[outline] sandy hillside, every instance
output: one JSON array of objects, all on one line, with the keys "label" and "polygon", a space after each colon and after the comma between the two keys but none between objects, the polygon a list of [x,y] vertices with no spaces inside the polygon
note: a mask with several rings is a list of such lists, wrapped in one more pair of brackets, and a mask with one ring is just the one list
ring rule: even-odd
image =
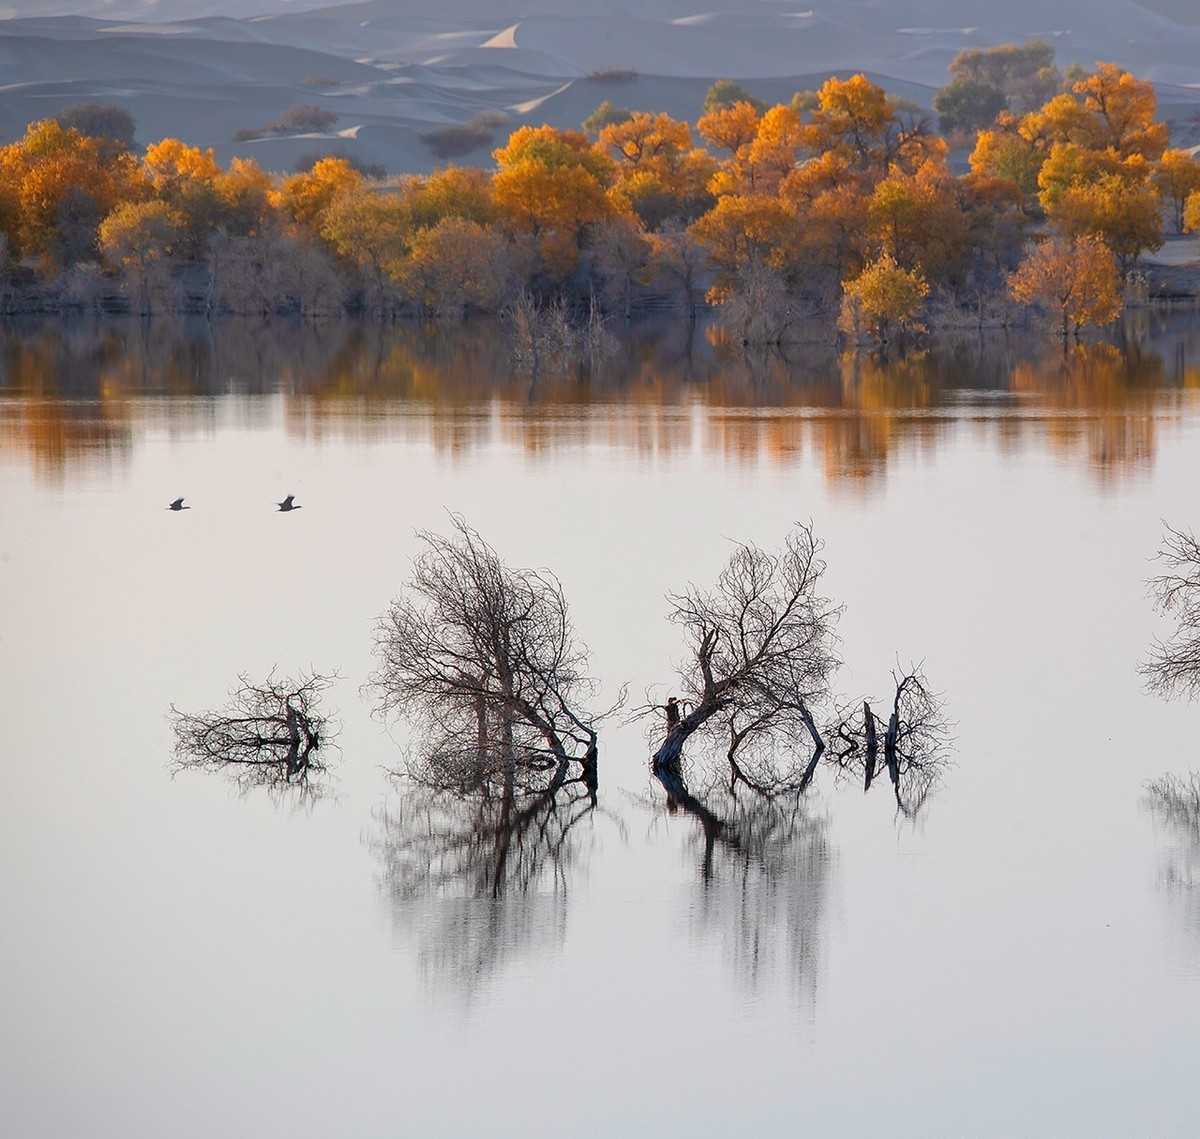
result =
[{"label": "sandy hillside", "polygon": [[[740,77],[754,95],[780,102],[830,75],[864,70],[894,93],[928,107],[953,55],[966,46],[1002,42],[1040,32],[1053,39],[1063,63],[1111,58],[1155,79],[1177,143],[1200,144],[1200,19],[1189,21],[1189,0],[1149,0],[1149,8],[1124,0],[1019,0],[1003,6],[981,0],[853,0],[814,9],[767,0],[730,0],[723,9],[705,10],[687,0],[648,0],[598,7],[583,0],[377,0],[313,8],[272,0],[254,4],[260,15],[236,18],[223,3],[96,3],[0,0],[0,8],[25,18],[0,19],[0,138],[19,136],[26,122],[80,101],[99,100],[123,104],[136,116],[142,141],[172,134],[215,149],[223,160],[243,152],[278,170],[321,151],[343,152],[394,171],[430,169],[441,161],[422,136],[487,115],[504,119],[459,161],[485,164],[510,131],[525,122],[575,127],[601,100],[695,120],[708,86],[717,77]],[[235,132],[265,127],[289,107],[316,103],[340,116],[328,134],[234,143]],[[87,12],[103,11],[114,19],[89,19]]]}]

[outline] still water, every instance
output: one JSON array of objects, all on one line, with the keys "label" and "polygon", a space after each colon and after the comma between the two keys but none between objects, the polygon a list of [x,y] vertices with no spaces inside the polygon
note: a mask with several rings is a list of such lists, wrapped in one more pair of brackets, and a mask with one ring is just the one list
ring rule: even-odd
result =
[{"label": "still water", "polygon": [[[812,349],[794,359],[730,356],[685,328],[639,330],[595,372],[538,379],[512,375],[496,331],[44,323],[0,330],[0,744],[6,787],[0,802],[0,1095],[6,1136],[714,1136],[811,1132],[822,1135],[1195,1135],[1200,1111],[1193,1052],[1200,1009],[1200,846],[1145,811],[1145,781],[1195,767],[1199,709],[1148,696],[1137,666],[1160,626],[1145,592],[1162,521],[1200,528],[1200,318],[1143,316],[1113,341],[1063,351],[1026,337],[957,343],[885,362]],[[954,720],[955,767],[917,821],[897,820],[891,799],[822,777],[796,829],[762,857],[705,856],[695,821],[666,811],[641,726],[616,722],[602,733],[600,802],[551,858],[532,848],[513,887],[493,898],[463,862],[414,882],[395,873],[420,805],[386,773],[403,766],[406,728],[370,715],[371,626],[404,581],[420,527],[445,528],[447,510],[463,513],[513,564],[551,567],[561,578],[605,693],[664,694],[683,651],[663,594],[715,575],[735,538],[775,544],[794,520],[811,520],[827,542],[828,588],[844,605],[840,690],[884,694],[893,664],[919,658]],[[168,708],[218,705],[238,674],[272,669],[338,671],[327,701],[343,725],[334,795],[310,807],[237,793],[218,776],[170,775]],[[291,492],[305,510],[280,516],[272,504]],[[163,510],[182,493],[192,511]]]}]

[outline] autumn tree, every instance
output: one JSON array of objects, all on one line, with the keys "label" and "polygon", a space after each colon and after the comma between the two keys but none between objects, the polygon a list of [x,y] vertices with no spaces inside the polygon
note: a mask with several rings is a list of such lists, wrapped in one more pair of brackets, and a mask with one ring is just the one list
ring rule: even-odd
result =
[{"label": "autumn tree", "polygon": [[719,199],[714,207],[691,227],[692,236],[707,252],[718,271],[717,282],[712,295],[717,300],[743,267],[752,263],[764,263],[777,270],[786,271],[796,263],[799,232],[794,218],[776,197],[728,195]]},{"label": "autumn tree", "polygon": [[1118,175],[1106,175],[1095,181],[1072,185],[1049,214],[1066,236],[1093,235],[1103,240],[1117,257],[1123,272],[1129,272],[1143,252],[1156,250],[1163,245],[1161,200],[1154,186],[1146,179],[1129,180]]},{"label": "autumn tree", "polygon": [[216,218],[217,227],[231,234],[243,236],[260,231],[272,218],[271,194],[273,189],[272,178],[254,160],[235,156],[226,170],[219,172],[212,183],[219,205]]},{"label": "autumn tree", "polygon": [[595,147],[580,132],[560,131],[548,126],[527,127],[519,128],[494,155],[498,168],[492,182],[493,196],[500,219],[513,233],[530,235],[538,247],[543,267],[551,276],[562,277],[574,270],[586,229],[613,212],[606,191],[613,178],[613,160]]},{"label": "autumn tree", "polygon": [[289,176],[272,192],[271,202],[284,217],[296,226],[312,234],[320,234],[325,213],[340,194],[360,188],[366,180],[344,157],[326,157],[315,163],[311,170]]},{"label": "autumn tree", "polygon": [[816,107],[805,121],[804,144],[811,153],[818,155],[832,151],[847,159],[855,171],[877,178],[885,176],[894,165],[912,172],[929,159],[942,160],[947,152],[946,143],[934,135],[932,119],[924,109],[912,102],[888,96],[886,91],[860,74],[845,80],[831,78],[816,92]]},{"label": "autumn tree", "polygon": [[855,278],[845,283],[843,305],[840,322],[843,331],[857,338],[866,335],[886,344],[897,329],[902,332],[915,329],[916,319],[929,292],[929,285],[919,270],[904,269],[890,254],[886,253],[869,265]]},{"label": "autumn tree", "polygon": [[1019,120],[1008,114],[1000,114],[991,128],[979,132],[970,159],[972,174],[1009,181],[1019,189],[1027,200],[1034,200],[1039,190],[1038,178],[1045,158],[1045,151],[1023,134]]},{"label": "autumn tree", "polygon": [[446,217],[433,226],[417,231],[411,240],[407,256],[392,269],[404,292],[416,302],[423,312],[444,318],[461,316],[465,311],[497,312],[512,292],[514,267],[512,253],[505,239],[492,228],[464,218]]},{"label": "autumn tree", "polygon": [[1153,161],[1162,157],[1168,142],[1168,129],[1165,123],[1157,120],[1157,98],[1153,83],[1137,78],[1112,63],[1099,63],[1094,72],[1074,84],[1072,90],[1084,111],[1091,119],[1091,144],[1098,149],[1112,149],[1124,158],[1136,154]]},{"label": "autumn tree", "polygon": [[208,236],[221,220],[222,204],[216,184],[221,172],[212,150],[188,145],[176,138],[165,138],[147,147],[143,163],[149,182],[160,199],[169,204],[184,221],[184,236],[181,251],[192,257],[202,256]]},{"label": "autumn tree", "polygon": [[647,226],[653,228],[669,217],[696,217],[712,201],[706,188],[716,166],[709,154],[693,146],[689,125],[664,114],[652,115],[639,112],[600,131],[597,145],[615,159],[616,180],[611,192],[613,201],[626,211],[636,213]]},{"label": "autumn tree", "polygon": [[1188,150],[1170,149],[1164,152],[1153,174],[1155,184],[1171,211],[1177,232],[1185,232],[1185,215],[1189,198],[1200,190],[1200,161]]},{"label": "autumn tree", "polygon": [[718,105],[706,111],[697,122],[697,129],[704,140],[716,150],[725,152],[732,157],[736,155],[755,138],[764,108],[747,100],[740,100],[732,103]]},{"label": "autumn tree", "polygon": [[339,256],[357,268],[363,275],[367,288],[367,303],[373,312],[386,312],[389,308],[390,286],[408,249],[411,232],[409,213],[401,196],[389,193],[382,193],[361,186],[336,195],[323,211],[319,234]]},{"label": "autumn tree", "polygon": [[152,201],[122,204],[106,217],[99,227],[99,245],[106,258],[124,271],[131,285],[131,295],[139,312],[148,313],[152,310],[155,294],[161,292],[169,275],[169,260],[185,235],[186,220],[164,201]]},{"label": "autumn tree", "polygon": [[1184,218],[1184,228],[1187,233],[1200,231],[1200,190],[1190,195],[1186,204]]},{"label": "autumn tree", "polygon": [[1073,329],[1077,335],[1087,325],[1107,325],[1116,319],[1122,308],[1118,268],[1112,251],[1096,236],[1082,236],[1070,241],[1058,238],[1042,242],[1029,254],[1009,280],[1010,292],[1019,303],[1042,306],[1055,317],[1065,339]]},{"label": "autumn tree", "polygon": [[868,251],[868,220],[872,179],[854,171],[845,155],[829,152],[810,159],[791,172],[780,186],[780,198],[795,219],[806,266],[820,267],[833,277],[837,288],[847,275],[861,270]]},{"label": "autumn tree", "polygon": [[414,229],[430,228],[444,220],[452,218],[471,221],[485,226],[496,220],[497,213],[492,193],[491,182],[488,173],[475,167],[446,166],[426,176],[410,178],[401,185],[400,192]]},{"label": "autumn tree", "polygon": [[38,257],[61,266],[95,255],[97,226],[120,203],[144,198],[147,189],[136,161],[126,153],[112,154],[102,141],[85,135],[52,119],[30,123],[22,140],[0,148],[0,202],[8,201],[10,236],[19,255]]},{"label": "autumn tree", "polygon": [[898,169],[876,185],[868,206],[869,232],[877,247],[902,267],[920,269],[927,278],[947,275],[962,255],[966,239],[967,223],[956,196],[954,179],[938,164],[928,161],[913,175]]}]

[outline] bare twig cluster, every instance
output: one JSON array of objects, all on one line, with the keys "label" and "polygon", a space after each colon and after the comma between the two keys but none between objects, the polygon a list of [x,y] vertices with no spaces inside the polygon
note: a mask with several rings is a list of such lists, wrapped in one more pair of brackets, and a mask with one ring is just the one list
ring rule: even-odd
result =
[{"label": "bare twig cluster", "polygon": [[1192,699],[1200,694],[1200,542],[1194,534],[1167,526],[1157,557],[1165,571],[1149,581],[1151,593],[1159,613],[1175,618],[1175,631],[1167,639],[1156,641],[1141,669],[1149,688],[1160,695],[1167,697],[1179,695]]},{"label": "bare twig cluster", "polygon": [[261,787],[276,791],[298,789],[311,796],[319,793],[319,779],[329,771],[325,758],[333,742],[334,727],[319,711],[320,699],[333,678],[308,672],[293,679],[271,675],[261,682],[253,682],[243,674],[224,708],[193,714],[171,707],[172,725],[175,737],[173,771],[198,770],[226,774],[244,791]]}]

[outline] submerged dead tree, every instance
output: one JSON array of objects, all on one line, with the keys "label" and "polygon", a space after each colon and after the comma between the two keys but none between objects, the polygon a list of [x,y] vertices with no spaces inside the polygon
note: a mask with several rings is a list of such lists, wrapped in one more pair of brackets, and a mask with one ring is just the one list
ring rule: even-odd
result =
[{"label": "submerged dead tree", "polygon": [[949,766],[951,737],[940,697],[932,691],[922,671],[914,665],[905,671],[895,670],[892,675],[892,698],[883,715],[873,709],[869,698],[837,718],[832,760],[844,771],[860,773],[865,791],[869,791],[875,779],[885,772],[899,810],[910,817],[919,811]]},{"label": "submerged dead tree", "polygon": [[225,708],[192,714],[171,706],[170,714],[175,738],[173,771],[198,770],[225,774],[244,790],[258,788],[279,791],[296,788],[310,795],[318,793],[318,781],[329,772],[326,760],[335,733],[330,721],[319,711],[320,700],[333,678],[308,672],[293,679],[271,676],[257,684],[242,674]]},{"label": "submerged dead tree", "polygon": [[[826,570],[821,543],[809,525],[796,526],[778,552],[747,544],[737,545],[712,589],[691,588],[670,598],[672,621],[685,629],[689,654],[678,679],[684,696],[681,715],[670,712],[652,759],[652,770],[672,801],[705,822],[709,808],[689,790],[684,771],[685,748],[695,735],[708,755],[722,754],[730,793],[742,785],[763,796],[800,795],[809,789],[823,761],[843,771],[860,764],[865,788],[869,790],[879,764],[887,769],[899,808],[909,814],[921,805],[948,762],[949,734],[939,701],[918,669],[895,675],[891,707],[883,717],[873,711],[869,700],[856,702],[854,713],[833,711],[832,678],[839,664],[836,628],[842,609],[822,593],[821,583]],[[714,815],[705,825],[718,827],[721,821]],[[640,713],[656,712],[662,706],[650,705]]]},{"label": "submerged dead tree", "polygon": [[1157,557],[1165,572],[1151,579],[1149,585],[1156,608],[1161,614],[1175,619],[1175,629],[1167,639],[1156,641],[1141,668],[1149,689],[1164,697],[1180,695],[1192,700],[1200,694],[1200,542],[1194,534],[1167,526]]},{"label": "submerged dead tree", "polygon": [[[841,610],[819,592],[825,566],[812,526],[796,526],[779,553],[739,543],[710,591],[694,587],[669,597],[672,622],[684,628],[690,656],[679,674],[686,712],[669,727],[653,756],[653,770],[664,784],[680,780],[685,745],[697,732],[722,740],[733,786],[741,781],[757,790],[772,792],[808,784],[825,746],[811,708],[828,696],[830,676],[837,665],[835,630]],[[774,761],[782,749],[791,752],[806,734],[813,752],[798,779],[791,763],[783,773]]]},{"label": "submerged dead tree", "polygon": [[406,773],[427,787],[456,793],[511,796],[544,793],[576,781],[594,796],[598,781],[598,716],[588,709],[598,687],[587,674],[587,651],[576,639],[561,584],[547,571],[510,568],[467,522],[455,516],[450,536],[424,531],[408,587],[378,622],[376,640],[377,667],[372,678],[380,715],[402,715],[417,737]]}]

